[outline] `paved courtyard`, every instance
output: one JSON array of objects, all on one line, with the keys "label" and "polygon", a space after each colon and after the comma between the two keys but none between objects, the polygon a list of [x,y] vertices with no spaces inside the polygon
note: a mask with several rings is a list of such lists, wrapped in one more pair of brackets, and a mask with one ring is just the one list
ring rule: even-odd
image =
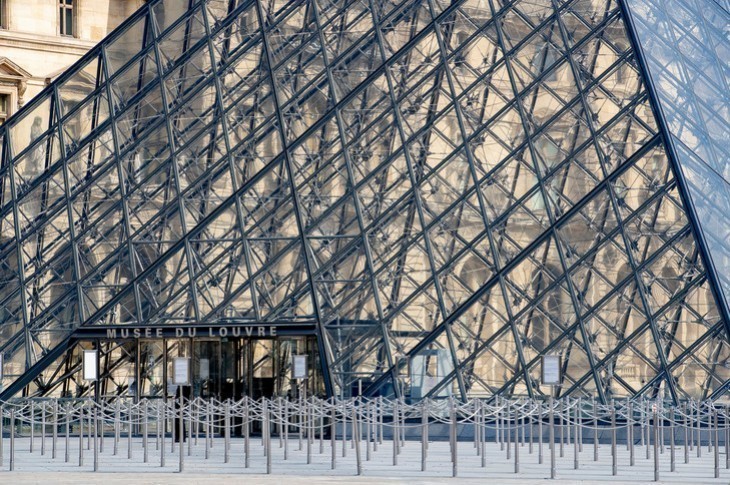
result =
[{"label": "paved courtyard", "polygon": [[[69,462],[65,461],[64,439],[58,438],[56,459],[52,459],[52,440],[46,437],[45,453],[41,455],[41,439],[36,437],[33,454],[29,452],[30,438],[15,439],[15,471],[9,472],[9,439],[5,438],[0,483],[25,484],[61,484],[102,483],[106,485],[123,484],[156,484],[169,483],[198,485],[228,483],[285,483],[289,485],[322,483],[383,484],[420,483],[429,484],[452,483],[505,483],[517,485],[542,481],[550,482],[550,457],[548,447],[543,447],[543,464],[538,464],[538,443],[533,444],[533,453],[529,454],[529,443],[519,448],[520,472],[515,474],[514,445],[509,461],[499,445],[491,443],[486,444],[484,465],[472,442],[460,442],[458,448],[458,477],[453,479],[449,442],[430,442],[425,472],[421,470],[421,442],[408,440],[401,449],[394,467],[392,442],[386,441],[366,459],[364,441],[361,446],[362,476],[357,476],[356,455],[351,442],[346,443],[344,458],[341,441],[336,444],[336,469],[331,469],[332,454],[329,441],[324,441],[321,454],[319,440],[314,440],[311,449],[311,463],[307,465],[307,448],[305,439],[300,451],[298,438],[290,438],[285,461],[284,446],[280,447],[278,438],[272,438],[272,475],[266,475],[266,461],[260,439],[252,439],[249,467],[245,468],[243,440],[233,438],[226,464],[223,439],[214,439],[206,461],[203,438],[190,451],[185,447],[185,472],[178,473],[179,451],[171,452],[169,439],[164,447],[165,467],[160,466],[161,452],[156,446],[155,439],[150,439],[146,464],[141,439],[132,439],[132,457],[128,459],[128,442],[125,437],[119,442],[116,456],[113,450],[113,440],[107,437],[98,462],[99,472],[93,472],[93,447],[84,439],[83,465],[79,466],[78,437],[69,441]],[[645,447],[635,446],[635,466],[629,466],[629,452],[624,445],[618,446],[618,476],[612,476],[611,445],[601,444],[597,461],[593,460],[593,443],[584,443],[583,452],[579,452],[579,470],[574,470],[573,445],[565,446],[563,458],[556,447],[557,479],[551,483],[568,484],[607,482],[614,483],[654,483],[654,460],[646,458]],[[684,448],[678,445],[676,451],[676,472],[670,472],[670,451],[668,447],[660,455],[660,483],[730,483],[730,470],[725,468],[724,447],[719,452],[720,478],[714,479],[714,454],[703,447],[701,458],[696,457],[696,449],[689,454],[690,463],[684,464]]]}]

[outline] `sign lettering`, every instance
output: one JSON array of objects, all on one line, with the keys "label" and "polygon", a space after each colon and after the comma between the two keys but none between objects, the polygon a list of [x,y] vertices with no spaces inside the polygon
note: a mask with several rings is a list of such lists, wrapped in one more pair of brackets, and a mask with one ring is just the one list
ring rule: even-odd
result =
[{"label": "sign lettering", "polygon": [[[151,338],[175,337],[178,338],[194,338],[198,336],[197,328],[189,327],[127,327],[123,328],[110,328],[106,329],[106,339]],[[225,338],[229,336],[238,337],[242,336],[260,338],[273,337],[277,337],[277,326],[248,326],[230,326],[208,327],[208,331],[205,336],[213,338]]]}]

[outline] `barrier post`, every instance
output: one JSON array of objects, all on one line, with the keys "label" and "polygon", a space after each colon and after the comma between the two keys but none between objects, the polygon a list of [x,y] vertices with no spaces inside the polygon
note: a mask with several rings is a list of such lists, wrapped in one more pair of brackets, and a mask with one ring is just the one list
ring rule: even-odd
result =
[{"label": "barrier post", "polygon": [[249,399],[247,396],[244,407],[244,442],[245,464],[245,468],[249,468],[250,464],[250,416]]},{"label": "barrier post", "polygon": [[362,475],[362,465],[360,451],[360,433],[358,415],[358,411],[357,406],[353,406],[353,438],[355,445],[356,462],[357,476]]},{"label": "barrier post", "polygon": [[556,476],[555,453],[555,425],[554,418],[553,399],[552,392],[549,401],[549,442],[551,459],[550,472],[550,478],[555,480]]},{"label": "barrier post", "polygon": [[[4,416],[4,404],[0,403],[0,467],[4,466],[3,446],[4,438],[3,440]],[[11,431],[12,433],[12,428]]]},{"label": "barrier post", "polygon": [[634,414],[633,409],[633,403],[629,400],[628,407],[628,418],[627,416],[628,423],[628,427],[627,431],[628,435],[628,444],[630,456],[630,466],[635,466],[634,437],[634,422],[633,418]]},{"label": "barrier post", "polygon": [[454,402],[452,397],[450,404],[451,404],[451,439],[452,445],[451,449],[452,455],[452,475],[454,478],[458,476],[458,467],[457,463],[458,459],[457,442],[457,420],[455,406]]},{"label": "barrier post", "polygon": [[145,399],[143,402],[143,462],[148,464],[149,458],[149,451],[148,432],[149,418],[148,401]]},{"label": "barrier post", "polygon": [[519,407],[515,407],[514,414],[515,433],[514,446],[515,463],[514,464],[515,473],[519,473],[519,446],[520,448],[519,439],[519,428],[517,427]]},{"label": "barrier post", "polygon": [[544,442],[543,435],[544,435],[543,430],[543,403],[541,402],[539,403],[538,428],[538,464],[543,464],[543,440]]},{"label": "barrier post", "polygon": [[598,413],[595,398],[593,398],[592,402],[593,420],[593,424],[594,458],[594,462],[598,462],[598,432],[597,415]]},{"label": "barrier post", "polygon": [[576,404],[574,414],[574,422],[573,426],[574,432],[574,469],[577,470],[579,469],[579,455],[580,449],[579,428],[578,420],[579,418],[579,401],[576,401]]},{"label": "barrier post", "polygon": [[10,452],[9,463],[9,470],[14,472],[15,466],[15,407],[11,407],[10,416],[10,424],[9,422],[10,430],[10,447],[9,454]]},{"label": "barrier post", "polygon": [[93,431],[94,435],[93,440],[94,445],[93,454],[94,452],[93,459],[94,457],[93,470],[94,472],[98,472],[99,460],[98,432],[98,411],[96,407],[93,407],[93,416],[94,426]]},{"label": "barrier post", "polygon": [[69,442],[70,438],[70,422],[71,416],[70,407],[70,403],[66,403],[66,415],[65,438],[65,461],[67,464],[70,460]]},{"label": "barrier post", "polygon": [[[58,427],[58,400],[54,398],[53,405],[53,422],[52,445],[52,459],[56,460],[57,454],[57,449]],[[2,465],[2,439],[0,439],[0,465]],[[2,418],[2,410],[0,407],[0,422]],[[2,435],[2,429],[0,426],[0,438]]]},{"label": "barrier post", "polygon": [[718,411],[715,409],[713,409],[714,421],[714,478],[719,478],[719,426]]},{"label": "barrier post", "polygon": [[657,411],[656,406],[654,407],[653,416],[654,424],[653,428],[654,448],[654,481],[660,481],[659,466],[659,442],[658,444],[659,437],[659,433]]},{"label": "barrier post", "polygon": [[427,458],[426,439],[427,441],[426,432],[428,424],[428,418],[426,408],[428,404],[424,402],[421,408],[421,471],[424,472],[426,471],[426,462]]},{"label": "barrier post", "polygon": [[612,399],[610,408],[611,418],[611,444],[612,466],[612,475],[615,476],[617,475],[617,437],[616,416],[616,412],[615,403]]},{"label": "barrier post", "polygon": [[672,472],[676,471],[675,454],[675,424],[674,426],[675,411],[674,406],[670,406],[670,471]]},{"label": "barrier post", "polygon": [[157,428],[158,435],[160,439],[160,467],[165,467],[165,443],[166,421],[166,415],[165,402],[163,401],[158,402],[157,415],[158,415]]},{"label": "barrier post", "polygon": [[331,468],[332,470],[336,469],[336,410],[336,406],[333,398],[331,410],[331,417],[330,421],[331,435]]},{"label": "barrier post", "polygon": [[80,409],[79,420],[79,466],[83,466],[83,447],[84,425],[83,421],[84,413],[84,405],[83,401]]}]

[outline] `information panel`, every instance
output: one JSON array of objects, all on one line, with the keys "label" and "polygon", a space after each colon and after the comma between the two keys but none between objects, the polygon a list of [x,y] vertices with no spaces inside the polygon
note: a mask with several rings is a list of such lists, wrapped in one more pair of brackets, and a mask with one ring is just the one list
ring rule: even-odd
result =
[{"label": "information panel", "polygon": [[83,359],[82,364],[83,372],[83,380],[90,381],[96,381],[98,377],[98,371],[97,367],[98,357],[98,350],[83,350]]},{"label": "information panel", "polygon": [[293,378],[299,380],[308,378],[307,359],[307,355],[293,355]]},{"label": "information panel", "polygon": [[542,385],[560,385],[561,381],[561,357],[557,355],[544,355],[542,358]]},{"label": "information panel", "polygon": [[201,380],[208,380],[210,376],[210,360],[205,358],[201,358],[199,362],[199,376]]},{"label": "information panel", "polygon": [[189,385],[189,367],[190,359],[183,357],[178,357],[173,359],[173,385]]}]

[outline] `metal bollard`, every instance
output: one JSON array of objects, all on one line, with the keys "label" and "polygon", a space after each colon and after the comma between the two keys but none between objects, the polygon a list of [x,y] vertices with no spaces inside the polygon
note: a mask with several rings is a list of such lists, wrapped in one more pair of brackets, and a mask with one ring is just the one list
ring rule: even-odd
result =
[{"label": "metal bollard", "polygon": [[[185,438],[184,427],[184,402],[183,393],[181,390],[178,403],[179,410],[178,408],[178,431],[177,435],[179,440],[179,444],[178,448],[179,454],[179,467],[178,472],[181,473],[184,471],[184,442]],[[132,424],[130,419],[130,437],[131,435],[131,426]],[[130,442],[130,459],[131,457],[131,440]],[[130,409],[130,416],[131,414],[131,407]]]},{"label": "metal bollard", "polygon": [[46,422],[46,403],[42,401],[41,418],[41,455],[44,456],[45,454]]},{"label": "metal bollard", "polygon": [[616,415],[616,410],[614,401],[612,400],[610,409],[611,415],[611,440],[612,470],[612,475],[615,476],[617,475],[617,438]]},{"label": "metal bollard", "polygon": [[654,425],[653,427],[654,431],[653,435],[654,439],[654,481],[660,481],[659,466],[659,442],[658,444],[659,436],[658,422],[657,415],[657,410],[655,406],[653,413]]},{"label": "metal bollard", "polygon": [[627,431],[628,435],[627,444],[629,448],[629,466],[634,466],[635,462],[634,451],[634,403],[629,400],[629,413],[627,418],[627,423],[628,427]]},{"label": "metal bollard", "polygon": [[[486,416],[484,407],[484,403],[480,401],[480,442],[481,464],[482,468],[486,468],[486,428]],[[428,439],[426,439],[426,448],[428,444]],[[531,438],[532,440],[532,433]]]},{"label": "metal bollard", "polygon": [[675,454],[675,427],[674,425],[675,411],[673,406],[670,406],[670,471],[672,472],[676,471]]},{"label": "metal bollard", "polygon": [[[307,442],[307,464],[312,464],[312,445],[313,441],[312,437],[313,425],[313,407],[308,401],[306,404],[306,412],[305,414],[307,418],[306,422]],[[355,427],[356,425],[353,421],[353,438],[354,440]],[[355,405],[354,409],[357,407]]]},{"label": "metal bollard", "polygon": [[[4,423],[4,404],[0,403],[0,468],[4,465],[3,447],[4,443],[3,435],[4,429],[3,431]],[[11,431],[12,434],[12,428]]]},{"label": "metal bollard", "polygon": [[330,427],[331,437],[331,469],[336,469],[336,414],[336,408],[333,398],[333,403],[331,409]]},{"label": "metal bollard", "polygon": [[427,450],[426,443],[427,439],[426,435],[428,424],[428,417],[426,409],[426,404],[424,403],[421,409],[421,471],[426,471]]},{"label": "metal bollard", "polygon": [[263,401],[264,424],[264,434],[266,438],[266,473],[271,475],[272,471],[272,462],[271,439],[270,418],[268,404],[268,399]]},{"label": "metal bollard", "polygon": [[[534,415],[530,414],[529,419],[529,451],[528,449],[529,454],[533,454],[534,436],[534,423],[533,416]],[[533,404],[531,400],[531,405]]]},{"label": "metal bollard", "polygon": [[84,425],[83,421],[84,413],[84,404],[83,402],[80,409],[79,422],[79,466],[83,466],[83,447]]},{"label": "metal bollard", "polygon": [[[324,453],[324,416],[322,413],[319,418],[319,453],[322,454]],[[370,438],[371,428],[369,424],[368,429],[368,441]],[[370,449],[368,445],[367,455],[368,453],[368,461],[370,458]]]},{"label": "metal bollard", "polygon": [[383,400],[382,396],[380,397],[379,398],[379,403],[378,408],[380,412],[379,413],[379,425],[380,429],[379,438],[379,444],[383,445],[384,433],[384,421]]},{"label": "metal bollard", "polygon": [[[346,457],[347,443],[347,425],[348,415],[345,402],[343,402],[341,414],[342,418],[342,458]],[[397,434],[395,433],[395,429],[397,429],[397,425],[396,414],[394,413],[393,421],[394,431],[393,433],[394,445],[398,449],[398,443]],[[399,448],[397,451],[399,452]]]},{"label": "metal bollard", "polygon": [[34,437],[35,439],[34,431],[35,425],[34,427],[35,411],[35,405],[34,401],[31,401],[30,406],[30,415],[29,419],[30,429],[30,435],[29,452],[33,454],[34,448]]},{"label": "metal bollard", "polygon": [[[397,429],[397,420],[396,416],[398,411],[397,402],[394,402],[392,424],[393,422],[392,431],[392,455],[393,466],[397,466],[398,462],[398,451],[399,435]],[[343,443],[345,438],[343,435]],[[343,430],[344,428],[344,422],[343,424]]]},{"label": "metal bollard", "polygon": [[224,463],[229,463],[230,437],[230,400],[226,399],[224,406]]},{"label": "metal bollard", "polygon": [[560,450],[560,457],[563,458],[564,456],[564,429],[565,427],[564,422],[564,418],[563,414],[565,411],[565,400],[557,402],[560,408],[559,417],[559,430],[560,434],[559,438]]},{"label": "metal bollard", "polygon": [[506,458],[508,461],[511,459],[512,429],[510,408],[506,406],[504,416],[504,426],[503,431],[506,438],[505,449],[506,447]]},{"label": "metal bollard", "polygon": [[99,463],[98,428],[98,411],[96,407],[94,407],[93,412],[93,418],[94,424],[93,435],[94,433],[93,439],[94,447],[93,451],[94,455],[93,456],[94,460],[93,465],[93,471],[98,473]]},{"label": "metal bollard", "polygon": [[193,401],[189,399],[188,404],[188,411],[186,419],[188,425],[187,428],[187,434],[188,446],[187,455],[192,457],[193,433],[194,416],[193,411]]},{"label": "metal bollard", "polygon": [[697,447],[696,445],[697,457],[700,458],[701,456],[701,427],[702,423],[701,408],[701,404],[698,400],[697,407],[697,411],[696,415],[697,415],[696,437],[696,441]]},{"label": "metal bollard", "polygon": [[687,403],[684,403],[684,411],[681,413],[685,416],[683,418],[684,424],[682,428],[682,433],[684,436],[684,462],[689,464],[689,424],[687,421]]},{"label": "metal bollard", "polygon": [[249,401],[246,397],[246,403],[244,407],[244,442],[245,464],[245,468],[249,468],[250,464],[250,416]]},{"label": "metal bollard", "polygon": [[730,428],[728,425],[728,417],[730,416],[729,412],[728,412],[730,408],[726,405],[724,409],[725,413],[723,418],[724,430],[724,438],[726,461],[726,469],[730,469]]},{"label": "metal bollard", "polygon": [[583,420],[582,405],[582,398],[579,396],[577,408],[578,410],[577,414],[578,418],[577,423],[578,421],[578,430],[579,448],[579,452],[583,452],[583,435],[582,424]]},{"label": "metal bollard", "polygon": [[99,453],[103,455],[104,449],[104,445],[105,413],[104,402],[103,400],[99,402],[100,408],[100,424]]},{"label": "metal bollard", "polygon": [[289,401],[287,398],[284,402],[284,411],[283,416],[284,422],[282,428],[283,438],[284,460],[288,460],[288,448],[289,426]]},{"label": "metal bollard", "polygon": [[198,404],[197,404],[199,401],[197,397],[196,399],[196,404],[194,418],[193,419],[195,427],[194,440],[194,445],[197,446],[198,444],[199,439],[200,423],[200,408]]},{"label": "metal bollard", "polygon": [[573,414],[573,469],[577,470],[579,467],[580,441],[578,437],[578,428],[579,430],[578,421],[578,403],[576,403],[575,410]]},{"label": "metal bollard", "polygon": [[650,440],[651,427],[650,422],[650,415],[649,410],[651,405],[647,401],[646,406],[645,418],[646,420],[646,458],[647,460],[651,458],[650,451],[651,451]]},{"label": "metal bollard", "polygon": [[499,445],[499,450],[504,450],[504,440],[502,440],[502,409],[500,406],[500,400],[501,399],[497,398],[497,431],[494,438]]},{"label": "metal bollard", "polygon": [[[53,405],[53,422],[52,445],[52,459],[56,460],[57,456],[57,449],[58,427],[58,400],[54,398]],[[2,465],[2,445],[0,444],[0,465]],[[0,407],[0,418],[2,415],[2,411]],[[0,436],[2,436],[2,430],[0,427]],[[0,442],[3,440],[0,438]]]},{"label": "metal bollard", "polygon": [[127,435],[128,453],[128,459],[132,459],[132,444],[133,422],[133,402],[130,401],[129,405],[128,416],[128,431]]},{"label": "metal bollard", "polygon": [[71,416],[70,407],[70,403],[66,403],[66,415],[65,438],[65,461],[67,464],[70,460],[69,442],[70,436],[70,422]]},{"label": "metal bollard", "polygon": [[209,401],[206,405],[206,409],[205,416],[206,414],[205,431],[205,460],[208,460],[210,457],[210,450],[212,439],[212,419],[211,404]]},{"label": "metal bollard", "polygon": [[148,441],[148,424],[149,420],[148,411],[148,401],[144,399],[143,404],[143,421],[143,459],[144,463],[148,463],[149,448]]},{"label": "metal bollard", "polygon": [[713,408],[714,420],[714,478],[719,478],[719,426],[718,411]]},{"label": "metal bollard", "polygon": [[551,394],[549,401],[549,442],[551,459],[550,470],[550,479],[556,479],[555,448],[555,423],[554,419],[553,398]]},{"label": "metal bollard", "polygon": [[118,445],[120,437],[120,429],[121,417],[120,404],[121,404],[119,399],[117,399],[116,404],[115,410],[114,433],[114,440],[113,455],[116,456],[118,452]]},{"label": "metal bollard", "polygon": [[[366,461],[370,461],[371,457],[371,443],[372,421],[372,413],[371,404],[372,403],[368,402],[365,409],[366,423]],[[322,452],[322,435],[320,431],[320,455]]]},{"label": "metal bollard", "polygon": [[514,413],[515,432],[514,447],[515,463],[514,465],[515,469],[515,473],[519,473],[519,446],[520,448],[519,441],[519,428],[517,428],[517,423],[518,419],[517,415],[519,411],[516,407]]},{"label": "metal bollard", "polygon": [[159,438],[160,444],[160,467],[165,467],[165,448],[166,426],[166,410],[164,401],[158,402],[157,413],[158,418],[157,421],[157,430]]},{"label": "metal bollard", "polygon": [[451,424],[450,429],[451,433],[451,439],[452,447],[451,445],[452,461],[452,475],[454,478],[458,476],[458,464],[457,435],[457,420],[455,407],[453,399],[451,401]]},{"label": "metal bollard", "polygon": [[540,407],[538,419],[538,464],[543,464],[543,407],[541,402]]},{"label": "metal bollard", "polygon": [[353,439],[355,444],[356,466],[357,471],[357,475],[362,475],[362,465],[360,451],[360,434],[359,423],[358,419],[357,406],[353,406]]},{"label": "metal bollard", "polygon": [[9,470],[14,472],[15,466],[15,407],[11,407],[10,416],[10,424],[9,422],[10,430],[10,445],[9,454],[10,454],[9,461]]}]

